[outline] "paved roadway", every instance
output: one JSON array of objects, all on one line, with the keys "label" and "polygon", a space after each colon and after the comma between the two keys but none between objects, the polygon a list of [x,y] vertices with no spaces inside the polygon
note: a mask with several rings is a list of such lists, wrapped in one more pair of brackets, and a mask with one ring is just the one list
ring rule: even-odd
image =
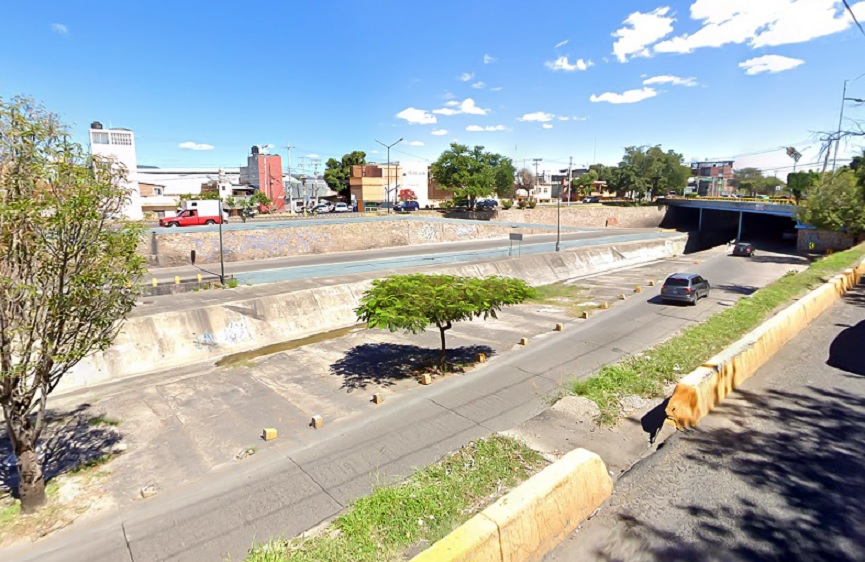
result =
[{"label": "paved roadway", "polygon": [[464,376],[449,377],[419,392],[390,400],[364,418],[355,418],[328,425],[317,433],[318,441],[286,448],[213,473],[211,477],[63,531],[26,550],[10,550],[1,554],[4,559],[52,561],[134,560],[138,562],[161,560],[218,560],[227,554],[239,560],[252,543],[280,535],[293,536],[340,512],[354,498],[368,493],[374,481],[393,481],[409,474],[413,467],[425,465],[473,439],[516,426],[547,408],[547,399],[569,376],[587,376],[600,365],[649,347],[679,329],[720,310],[727,302],[766,284],[790,269],[791,258],[763,254],[762,262],[730,257],[716,250],[703,255],[691,269],[714,282],[713,296],[696,307],[658,305],[653,289],[563,333],[533,342],[528,348],[510,353]]},{"label": "paved roadway", "polygon": [[[551,234],[526,235],[523,241],[511,243],[507,238],[453,242],[437,244],[405,246],[359,251],[297,256],[262,260],[225,263],[226,273],[234,275],[242,284],[256,284],[308,278],[322,277],[382,270],[484,260],[504,257],[553,251],[555,247],[556,235]],[[576,232],[563,232],[561,236],[561,248],[566,249],[589,245],[648,239],[670,235],[657,229],[586,229]],[[148,273],[148,278],[155,277],[161,282],[173,282],[176,275],[184,279],[195,277],[202,270],[191,266],[174,267],[152,267]],[[203,269],[216,274],[219,268],[218,263],[203,265]]]},{"label": "paved roadway", "polygon": [[657,451],[620,479],[610,504],[546,558],[546,562],[569,562],[577,560],[670,561],[728,561],[751,560],[807,561],[865,561],[865,307],[865,290],[861,287],[824,314],[782,350],[692,432],[674,435]]}]

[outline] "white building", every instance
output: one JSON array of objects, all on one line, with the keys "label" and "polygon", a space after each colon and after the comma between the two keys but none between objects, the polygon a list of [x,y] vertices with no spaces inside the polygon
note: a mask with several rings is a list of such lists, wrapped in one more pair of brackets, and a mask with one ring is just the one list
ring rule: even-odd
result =
[{"label": "white building", "polygon": [[124,185],[130,189],[130,198],[123,214],[129,219],[138,220],[143,218],[139,185],[136,175],[137,169],[137,161],[134,136],[133,132],[127,129],[104,129],[100,122],[92,122],[90,130],[90,147],[91,155],[112,159],[127,170],[127,176]]},{"label": "white building", "polygon": [[428,165],[423,162],[417,162],[407,161],[398,163],[401,174],[401,181],[398,186],[398,191],[404,189],[410,189],[416,194],[419,205],[422,208],[429,204],[429,178]]}]

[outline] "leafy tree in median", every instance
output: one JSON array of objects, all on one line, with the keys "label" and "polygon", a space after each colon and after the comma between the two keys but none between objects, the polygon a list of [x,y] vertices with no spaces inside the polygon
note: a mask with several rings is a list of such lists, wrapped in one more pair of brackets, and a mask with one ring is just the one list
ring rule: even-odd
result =
[{"label": "leafy tree in median", "polygon": [[351,166],[356,165],[366,165],[366,153],[362,151],[354,151],[342,156],[341,160],[337,160],[333,158],[328,159],[324,173],[324,179],[330,188],[344,196],[348,196],[350,191],[349,181],[351,173]]},{"label": "leafy tree in median", "polygon": [[591,189],[596,180],[598,182],[598,173],[594,170],[589,170],[589,171],[572,180],[572,188],[574,193],[579,197],[583,197],[590,195]]},{"label": "leafy tree in median", "polygon": [[454,322],[470,320],[476,317],[496,317],[496,313],[504,306],[517,304],[533,296],[536,291],[520,279],[502,277],[472,278],[444,275],[411,274],[394,276],[373,281],[373,286],[364,295],[356,311],[358,318],[372,328],[383,328],[391,331],[404,330],[411,333],[421,333],[429,326],[435,326],[440,330],[441,342],[440,367],[443,373],[446,369],[446,345],[445,332],[451,328]]},{"label": "leafy tree in median", "polygon": [[417,200],[417,196],[412,189],[405,188],[398,191],[398,199],[401,201],[412,201]]},{"label": "leafy tree in median", "polygon": [[22,512],[31,513],[45,503],[45,481],[36,446],[44,429],[47,398],[68,371],[90,353],[106,349],[119,331],[120,324],[134,307],[145,262],[136,250],[142,233],[139,225],[117,221],[129,199],[129,191],[121,185],[126,170],[100,158],[89,158],[81,147],[68,141],[69,131],[54,116],[24,97],[7,101],[0,98],[0,402],[17,465]]},{"label": "leafy tree in median", "polygon": [[452,143],[449,149],[443,152],[437,161],[432,164],[431,170],[433,178],[441,187],[454,193],[454,199],[469,199],[469,208],[474,208],[475,200],[495,194],[502,196],[509,194],[513,190],[515,170],[511,159],[498,154],[485,152],[483,146],[475,146],[472,150],[465,145]]}]

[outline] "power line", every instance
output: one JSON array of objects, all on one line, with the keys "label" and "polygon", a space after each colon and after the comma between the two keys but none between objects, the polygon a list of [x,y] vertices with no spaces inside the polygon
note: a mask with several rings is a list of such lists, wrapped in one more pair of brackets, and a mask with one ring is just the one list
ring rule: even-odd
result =
[{"label": "power line", "polygon": [[849,4],[847,0],[843,0],[843,3],[853,20],[864,37],[865,35],[865,30],[856,17]]}]

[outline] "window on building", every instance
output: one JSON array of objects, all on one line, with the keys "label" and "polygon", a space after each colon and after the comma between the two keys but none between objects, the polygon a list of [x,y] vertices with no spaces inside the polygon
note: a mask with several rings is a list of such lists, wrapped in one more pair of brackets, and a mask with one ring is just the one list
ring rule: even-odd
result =
[{"label": "window on building", "polygon": [[91,142],[94,144],[109,144],[109,132],[91,132]]},{"label": "window on building", "polygon": [[116,145],[132,145],[132,135],[129,133],[110,132],[111,144]]},{"label": "window on building", "polygon": [[153,194],[157,196],[162,196],[163,194],[163,188],[159,187],[154,187],[153,190]]}]

